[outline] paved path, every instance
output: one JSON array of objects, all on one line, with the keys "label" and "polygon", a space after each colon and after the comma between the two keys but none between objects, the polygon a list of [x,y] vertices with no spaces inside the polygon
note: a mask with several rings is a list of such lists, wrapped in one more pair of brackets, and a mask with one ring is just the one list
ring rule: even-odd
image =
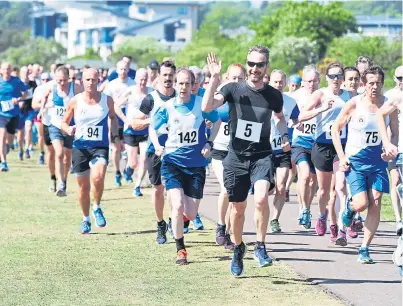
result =
[{"label": "paved path", "polygon": [[[402,306],[402,281],[397,268],[393,264],[391,259],[397,240],[393,227],[381,222],[376,236],[372,243],[371,250],[372,257],[376,263],[372,265],[364,265],[357,263],[357,251],[362,239],[362,232],[357,239],[349,239],[349,244],[345,247],[340,247],[330,244],[328,234],[322,237],[317,236],[314,229],[306,230],[297,225],[298,206],[295,194],[291,199],[291,203],[285,204],[280,221],[283,233],[279,234],[269,234],[267,240],[267,251],[277,260],[284,261],[310,282],[322,285],[331,292],[349,303],[356,305],[391,305]],[[205,195],[200,207],[200,214],[214,221],[217,221],[217,196],[219,192],[219,184],[211,175],[206,182]],[[244,231],[244,240],[248,242],[255,241],[255,228],[253,218],[253,199],[249,197],[249,204],[247,210]],[[318,213],[316,198],[312,210],[313,220],[311,224],[314,228]],[[251,271],[245,271],[245,274],[254,273]],[[269,202],[272,203],[272,196]]]}]

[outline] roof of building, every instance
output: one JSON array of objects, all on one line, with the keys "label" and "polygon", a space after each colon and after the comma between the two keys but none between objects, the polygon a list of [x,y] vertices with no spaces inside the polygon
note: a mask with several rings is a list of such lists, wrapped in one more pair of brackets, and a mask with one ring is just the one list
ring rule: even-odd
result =
[{"label": "roof of building", "polygon": [[376,15],[372,16],[366,15],[357,15],[356,17],[357,25],[383,25],[387,26],[398,25],[402,26],[402,19],[397,17],[390,17],[387,15]]},{"label": "roof of building", "polygon": [[208,2],[209,1],[201,1],[193,0],[183,1],[179,0],[175,1],[171,1],[151,0],[133,0],[133,4],[138,4],[145,5],[149,4],[160,5],[178,5],[197,6],[201,6]]},{"label": "roof of building", "polygon": [[113,34],[115,34],[119,33],[125,35],[132,35],[136,34],[134,32],[140,29],[142,29],[152,25],[160,23],[169,24],[177,22],[181,21],[180,20],[180,18],[172,18],[171,15],[165,15],[158,18],[157,19],[150,21],[143,21],[132,26],[120,29],[115,30]]}]

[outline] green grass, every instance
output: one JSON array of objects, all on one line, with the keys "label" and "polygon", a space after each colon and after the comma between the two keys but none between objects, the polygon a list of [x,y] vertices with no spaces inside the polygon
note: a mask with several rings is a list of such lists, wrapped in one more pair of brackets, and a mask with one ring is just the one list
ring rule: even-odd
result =
[{"label": "green grass", "polygon": [[118,189],[112,186],[112,174],[108,173],[106,188],[102,205],[109,225],[103,229],[93,228],[93,234],[84,236],[76,234],[82,218],[77,201],[77,190],[74,177],[70,177],[68,183],[68,198],[59,198],[47,192],[48,178],[46,167],[36,165],[36,159],[17,163],[15,157],[16,153],[12,151],[9,164],[11,171],[7,173],[0,173],[0,216],[1,220],[0,249],[0,305],[221,305],[342,305],[341,301],[332,298],[315,286],[302,279],[289,267],[281,262],[275,262],[271,268],[257,269],[250,252],[245,259],[246,271],[243,278],[237,279],[229,275],[230,254],[214,244],[214,224],[206,221],[206,230],[186,235],[190,265],[178,267],[174,264],[176,250],[173,242],[159,247],[155,242],[155,218],[147,190],[144,199],[132,199],[128,185]]},{"label": "green grass", "polygon": [[395,217],[392,204],[391,199],[389,194],[384,194],[382,199],[381,216],[382,221],[393,222],[395,222]]}]

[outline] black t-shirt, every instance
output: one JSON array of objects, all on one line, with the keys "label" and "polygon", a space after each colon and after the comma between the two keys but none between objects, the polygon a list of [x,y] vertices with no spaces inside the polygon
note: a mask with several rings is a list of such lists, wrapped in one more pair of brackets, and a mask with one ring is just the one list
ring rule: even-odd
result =
[{"label": "black t-shirt", "polygon": [[257,89],[253,89],[246,83],[229,83],[221,88],[219,93],[224,96],[225,101],[229,104],[229,123],[231,140],[229,146],[229,150],[233,151],[238,154],[245,156],[250,156],[258,154],[266,154],[271,153],[270,138],[270,132],[272,112],[281,113],[283,106],[283,98],[281,92],[266,84],[263,88]]},{"label": "black t-shirt", "polygon": [[32,105],[33,93],[37,86],[37,83],[34,81],[27,81],[29,82],[24,84],[27,86],[28,94],[27,98],[24,100],[24,104],[21,109],[21,112],[24,114],[28,112],[33,110]]},{"label": "black t-shirt", "polygon": [[[142,101],[141,105],[139,109],[140,111],[146,115],[149,115],[153,109],[154,105],[154,98],[151,94],[147,94]],[[165,102],[174,97],[175,97],[176,93],[175,90],[171,96],[168,96],[164,95],[157,90],[156,91],[157,93],[161,99]]]}]

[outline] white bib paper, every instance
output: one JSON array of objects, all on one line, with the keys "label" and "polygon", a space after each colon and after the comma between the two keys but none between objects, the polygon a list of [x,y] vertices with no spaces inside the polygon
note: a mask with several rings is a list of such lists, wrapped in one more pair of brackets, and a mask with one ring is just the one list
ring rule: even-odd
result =
[{"label": "white bib paper", "polygon": [[259,142],[260,140],[261,133],[262,127],[262,123],[253,122],[240,119],[238,119],[236,133],[235,137],[241,139],[253,142]]}]

